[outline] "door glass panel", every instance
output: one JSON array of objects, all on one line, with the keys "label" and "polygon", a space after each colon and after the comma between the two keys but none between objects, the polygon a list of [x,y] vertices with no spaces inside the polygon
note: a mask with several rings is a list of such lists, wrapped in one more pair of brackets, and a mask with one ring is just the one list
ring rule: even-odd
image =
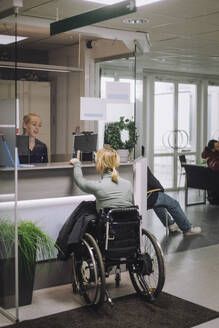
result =
[{"label": "door glass panel", "polygon": [[219,86],[209,86],[208,89],[208,131],[207,129],[208,140],[213,139],[219,140]]},{"label": "door glass panel", "polygon": [[[173,153],[174,149],[174,136],[173,132],[174,128],[174,84],[166,82],[155,82],[154,110],[154,153],[158,155],[159,154],[168,153]],[[154,162],[154,171],[155,175],[161,182],[166,188],[173,188],[173,157],[166,156],[162,155],[162,157],[155,157]]]},{"label": "door glass panel", "polygon": [[171,132],[174,128],[174,84],[165,82],[155,82],[155,89],[154,106],[155,110],[154,115],[154,148],[155,154],[160,153],[168,153],[173,152],[172,143],[172,139],[171,141],[172,136]]},{"label": "door glass panel", "polygon": [[155,177],[159,180],[164,187],[165,188],[173,188],[173,170],[174,164],[173,157],[171,156],[160,156],[154,158],[154,173]]},{"label": "door glass panel", "polygon": [[[12,314],[12,318],[14,321],[16,317],[15,302],[15,277],[16,273],[15,262],[15,215],[15,161],[16,129],[16,110],[15,89],[16,81],[11,81],[7,84],[7,88],[0,90],[0,187],[0,265],[0,313],[7,315],[7,312],[10,307],[10,314]],[[7,320],[2,323],[8,324]]]},{"label": "door glass panel", "polygon": [[178,89],[178,131],[179,129],[178,138],[178,149],[189,151],[196,151],[196,85],[188,84],[179,84]]}]

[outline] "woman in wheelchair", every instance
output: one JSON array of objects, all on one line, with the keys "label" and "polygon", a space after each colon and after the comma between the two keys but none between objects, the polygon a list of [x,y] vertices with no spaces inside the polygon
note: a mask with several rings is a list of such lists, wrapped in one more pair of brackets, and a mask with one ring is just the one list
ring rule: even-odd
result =
[{"label": "woman in wheelchair", "polygon": [[109,148],[103,148],[98,151],[96,157],[96,168],[97,172],[101,175],[101,179],[98,181],[94,181],[86,180],[83,176],[81,168],[80,161],[76,158],[71,159],[71,163],[74,167],[74,179],[76,183],[80,189],[87,193],[93,194],[96,198],[96,204],[97,212],[99,212],[101,208],[109,208],[126,207],[134,205],[133,189],[131,182],[122,178],[118,174],[117,169],[119,165],[119,156],[115,149]]},{"label": "woman in wheelchair", "polygon": [[[103,148],[98,151],[96,157],[96,169],[102,178],[98,181],[91,181],[84,178],[79,160],[74,158],[69,161],[74,167],[74,178],[76,183],[80,189],[87,193],[93,194],[96,198],[96,205],[97,215],[96,219],[93,211],[95,202],[83,202],[83,205],[74,211],[75,216],[82,213],[87,204],[85,203],[93,203],[90,212],[92,218],[88,223],[85,230],[78,241],[77,246],[72,249],[74,282],[73,280],[73,292],[79,292],[83,297],[87,304],[96,306],[102,304],[105,297],[112,305],[112,301],[106,288],[105,279],[112,268],[116,267],[115,273],[116,286],[119,286],[120,280],[120,265],[125,265],[130,277],[132,284],[139,295],[150,301],[157,297],[163,288],[165,277],[165,271],[162,251],[154,236],[144,229],[140,232],[140,223],[141,217],[137,208],[134,204],[133,188],[131,182],[119,177],[117,170],[119,166],[119,155],[113,148]],[[64,231],[72,233],[69,227]]]}]

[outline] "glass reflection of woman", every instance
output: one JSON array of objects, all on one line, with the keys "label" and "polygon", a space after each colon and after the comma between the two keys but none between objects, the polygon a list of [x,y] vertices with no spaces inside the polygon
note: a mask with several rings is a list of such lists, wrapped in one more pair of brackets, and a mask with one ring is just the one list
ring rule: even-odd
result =
[{"label": "glass reflection of woman", "polygon": [[23,135],[25,136],[29,136],[29,156],[25,157],[21,157],[20,160],[21,163],[48,163],[48,159],[47,146],[37,138],[38,135],[40,131],[41,126],[42,126],[40,117],[38,114],[34,113],[28,113],[30,114],[24,116],[23,121]]}]

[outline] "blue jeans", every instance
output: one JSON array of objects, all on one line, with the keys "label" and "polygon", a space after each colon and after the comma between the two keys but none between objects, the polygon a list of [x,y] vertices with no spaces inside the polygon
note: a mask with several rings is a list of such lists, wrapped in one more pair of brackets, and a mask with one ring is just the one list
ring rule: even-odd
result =
[{"label": "blue jeans", "polygon": [[170,225],[174,223],[175,222],[182,231],[185,232],[189,231],[191,227],[191,223],[189,222],[182,209],[179,203],[174,199],[168,195],[163,192],[158,192],[158,197],[153,207],[154,210],[156,214],[165,227],[166,225],[166,208],[169,213],[168,214],[168,225]]}]

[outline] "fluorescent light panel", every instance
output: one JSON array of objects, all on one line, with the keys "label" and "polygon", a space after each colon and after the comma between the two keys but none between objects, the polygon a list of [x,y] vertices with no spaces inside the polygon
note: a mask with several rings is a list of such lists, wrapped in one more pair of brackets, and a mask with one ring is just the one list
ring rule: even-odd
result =
[{"label": "fluorescent light panel", "polygon": [[0,44],[5,45],[13,43],[15,43],[16,40],[19,41],[26,39],[28,38],[26,37],[17,36],[16,39],[14,35],[1,35],[0,33]]},{"label": "fluorescent light panel", "polygon": [[[90,2],[103,4],[108,5],[112,5],[123,1],[125,0],[86,0],[84,1],[88,1]],[[162,1],[164,0],[136,0],[136,7],[139,7],[145,5],[151,4],[157,2]]]}]

